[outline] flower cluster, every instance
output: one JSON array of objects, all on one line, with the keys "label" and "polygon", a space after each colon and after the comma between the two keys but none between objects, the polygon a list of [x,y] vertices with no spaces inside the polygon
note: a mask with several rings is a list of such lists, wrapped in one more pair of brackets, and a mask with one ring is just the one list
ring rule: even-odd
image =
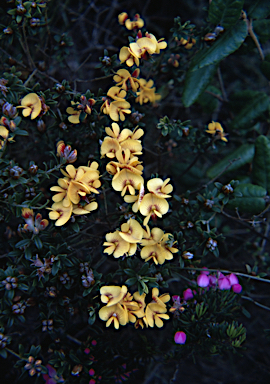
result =
[{"label": "flower cluster", "polygon": [[207,271],[202,271],[200,275],[197,278],[197,283],[199,287],[206,288],[214,288],[222,290],[228,290],[232,288],[233,292],[238,293],[242,292],[242,287],[239,283],[238,279],[236,275],[232,273],[226,276],[220,272],[216,274],[210,274],[210,272],[206,270]]},{"label": "flower cluster", "polygon": [[123,256],[131,256],[135,254],[137,249],[137,245],[140,244],[142,248],[141,251],[141,258],[146,261],[153,260],[155,264],[163,264],[167,260],[173,259],[173,253],[179,252],[177,248],[172,247],[173,237],[171,233],[166,233],[161,229],[157,227],[153,228],[151,231],[147,225],[147,231],[142,228],[137,220],[130,218],[127,222],[121,225],[121,230],[106,234],[106,241],[102,244],[107,247],[103,252],[112,255],[116,258]]},{"label": "flower cluster", "polygon": [[113,121],[125,120],[125,114],[131,114],[131,109],[130,111],[131,106],[129,102],[125,99],[127,96],[127,91],[130,90],[136,93],[136,102],[142,104],[150,102],[153,103],[161,99],[161,95],[155,93],[156,89],[153,85],[154,85],[154,81],[151,79],[147,80],[142,78],[138,78],[140,71],[138,68],[132,73],[125,69],[119,69],[114,76],[113,79],[116,83],[116,85],[110,88],[107,93],[107,97],[104,98],[104,102],[101,107],[101,112],[110,116]]},{"label": "flower cluster", "polygon": [[57,148],[57,156],[66,161],[66,163],[74,163],[77,159],[77,151],[75,148],[73,151],[70,145],[66,145],[62,139],[61,141],[57,142],[56,146]]},{"label": "flower cluster", "polygon": [[58,193],[52,197],[54,203],[50,210],[49,216],[51,220],[56,220],[55,226],[62,226],[69,220],[72,214],[79,215],[83,215],[88,214],[94,210],[96,210],[98,206],[97,202],[92,198],[88,199],[86,195],[94,193],[95,194],[99,193],[97,189],[102,185],[99,179],[98,162],[93,162],[87,166],[81,166],[77,169],[71,164],[67,165],[66,171],[61,170],[61,171],[65,177],[58,179],[58,186],[51,187],[52,192],[53,191]]},{"label": "flower cluster", "polygon": [[164,294],[159,297],[159,291],[156,287],[152,289],[152,301],[146,305],[145,300],[146,293],[140,295],[138,291],[131,295],[128,291],[125,285],[121,287],[117,286],[103,286],[100,290],[102,304],[103,303],[107,304],[99,310],[99,316],[101,320],[106,321],[106,328],[112,323],[116,329],[119,329],[119,325],[125,325],[130,322],[135,324],[135,328],[141,327],[144,328],[144,325],[151,327],[155,325],[159,328],[163,326],[163,319],[169,319],[169,315],[167,313],[166,303],[170,300],[170,294]]},{"label": "flower cluster", "polygon": [[45,229],[48,225],[49,224],[48,220],[44,219],[42,219],[42,216],[39,212],[35,217],[33,210],[28,208],[23,208],[22,211],[22,216],[24,219],[26,223],[23,228],[24,232],[25,231],[33,232],[33,234],[37,234],[41,231]]}]

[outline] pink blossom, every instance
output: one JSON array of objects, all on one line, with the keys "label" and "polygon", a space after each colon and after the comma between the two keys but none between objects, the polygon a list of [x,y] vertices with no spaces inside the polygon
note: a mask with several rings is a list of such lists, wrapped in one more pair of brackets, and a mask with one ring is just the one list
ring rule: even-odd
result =
[{"label": "pink blossom", "polygon": [[200,274],[197,278],[197,282],[198,286],[203,288],[208,287],[209,283],[209,277],[205,274]]},{"label": "pink blossom", "polygon": [[94,376],[95,372],[94,369],[90,369],[89,371],[89,375],[92,376]]},{"label": "pink blossom", "polygon": [[242,286],[239,284],[233,284],[232,287],[233,292],[238,293],[240,293],[242,290]]},{"label": "pink blossom", "polygon": [[96,382],[96,380],[92,379],[89,381],[89,384],[95,384]]},{"label": "pink blossom", "polygon": [[206,268],[208,267],[203,267],[204,270],[200,272],[201,274],[205,275],[209,275],[210,273],[210,271]]},{"label": "pink blossom", "polygon": [[96,340],[92,340],[91,344],[94,346],[97,345],[97,341]]},{"label": "pink blossom", "polygon": [[174,340],[176,344],[185,344],[186,340],[186,335],[183,331],[179,331],[175,333]]},{"label": "pink blossom", "polygon": [[193,294],[191,289],[189,288],[187,289],[183,292],[184,301],[185,299],[186,301],[193,298]]},{"label": "pink blossom", "polygon": [[90,353],[90,349],[89,348],[85,348],[84,353],[89,354]]},{"label": "pink blossom", "polygon": [[239,282],[237,276],[235,274],[231,273],[232,274],[225,276],[228,278],[229,278],[231,285],[238,284]]},{"label": "pink blossom", "polygon": [[219,278],[218,281],[218,285],[220,290],[227,290],[231,288],[231,284],[229,278],[225,277],[223,278]]}]

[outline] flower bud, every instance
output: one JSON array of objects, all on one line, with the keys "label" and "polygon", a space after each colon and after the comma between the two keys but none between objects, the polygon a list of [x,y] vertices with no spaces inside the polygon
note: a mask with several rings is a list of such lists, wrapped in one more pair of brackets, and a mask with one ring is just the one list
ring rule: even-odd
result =
[{"label": "flower bud", "polygon": [[240,293],[242,290],[242,286],[239,284],[234,284],[233,286],[232,284],[232,289],[234,293]]},{"label": "flower bud", "polygon": [[185,301],[186,301],[193,298],[193,293],[191,289],[189,288],[187,289],[183,292],[183,295]]},{"label": "flower bud", "polygon": [[36,174],[38,170],[38,166],[35,164],[33,164],[29,167],[28,172],[32,175],[36,175]]},{"label": "flower bud", "polygon": [[39,132],[44,133],[46,129],[46,125],[44,121],[43,120],[39,120],[37,123],[37,128]]},{"label": "flower bud", "polygon": [[220,290],[227,290],[231,288],[231,284],[229,279],[226,277],[218,279],[218,286]]},{"label": "flower bud", "polygon": [[185,344],[186,340],[186,335],[183,331],[179,331],[175,333],[174,340],[176,344]]},{"label": "flower bud", "polygon": [[208,287],[209,283],[209,278],[208,276],[204,274],[200,274],[197,278],[197,282],[198,286],[203,288]]}]

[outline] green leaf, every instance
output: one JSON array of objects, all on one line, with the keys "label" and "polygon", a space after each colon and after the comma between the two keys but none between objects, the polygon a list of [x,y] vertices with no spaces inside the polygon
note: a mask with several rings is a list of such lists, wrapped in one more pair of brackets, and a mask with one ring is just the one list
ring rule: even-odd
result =
[{"label": "green leaf", "polygon": [[5,359],[6,357],[7,359],[7,351],[3,349],[1,349],[0,352],[0,356]]},{"label": "green leaf", "polygon": [[[245,164],[251,162],[253,158],[255,150],[255,146],[252,144],[244,144],[226,156],[221,160],[217,163],[208,169],[207,174],[208,177],[212,179],[222,172],[230,163],[230,162],[234,162],[224,171],[224,173],[233,171],[239,168]],[[240,159],[236,161],[233,161],[237,159]]]},{"label": "green leaf", "polygon": [[199,97],[205,90],[212,79],[217,69],[217,65],[209,65],[194,71],[192,66],[190,67],[186,75],[183,94],[182,100],[185,107],[191,106]]},{"label": "green leaf", "polygon": [[254,19],[265,18],[270,14],[270,4],[268,0],[253,0],[251,1],[251,5],[249,8],[247,12],[247,16],[250,18]]},{"label": "green leaf", "polygon": [[241,46],[245,39],[248,33],[247,29],[247,25],[244,20],[240,20],[240,21],[228,30],[220,37],[216,40],[210,48],[206,48],[200,53],[196,55],[197,57],[196,63],[191,70],[195,71],[199,69],[213,64],[218,64],[222,60],[237,50]]},{"label": "green leaf", "polygon": [[244,212],[252,214],[258,214],[262,212],[265,208],[266,202],[264,198],[267,192],[263,187],[257,185],[249,184],[239,184],[235,189],[236,192],[242,193],[242,197],[238,197],[228,203],[228,207],[232,209],[237,207],[240,212]]},{"label": "green leaf", "polygon": [[254,91],[253,96],[250,100],[246,102],[244,106],[239,113],[234,119],[232,124],[234,129],[244,128],[249,127],[253,125],[253,120],[257,118],[268,109],[269,105],[269,98],[267,94],[263,92],[255,92]]},{"label": "green leaf", "polygon": [[260,42],[263,43],[270,39],[270,21],[268,18],[267,20],[263,19],[264,20],[256,20],[252,23],[253,29],[255,33],[259,38]]},{"label": "green leaf", "polygon": [[130,286],[131,286],[137,283],[137,277],[132,277],[128,279],[125,281],[125,284],[129,285]]},{"label": "green leaf", "polygon": [[256,139],[255,146],[255,153],[253,161],[252,175],[254,183],[261,186],[266,189],[269,194],[270,188],[270,143],[269,139],[265,136],[261,135]]},{"label": "green leaf", "polygon": [[216,25],[219,25],[225,28],[229,27],[237,22],[240,16],[242,8],[243,8],[244,0],[212,0],[212,1],[209,7],[209,11],[208,15],[210,22]]},{"label": "green leaf", "polygon": [[25,247],[29,245],[31,242],[31,240],[29,239],[25,239],[20,241],[14,246],[17,248]]},{"label": "green leaf", "polygon": [[42,242],[38,236],[35,236],[34,238],[34,242],[37,248],[38,249],[42,249],[43,245],[43,244]]}]

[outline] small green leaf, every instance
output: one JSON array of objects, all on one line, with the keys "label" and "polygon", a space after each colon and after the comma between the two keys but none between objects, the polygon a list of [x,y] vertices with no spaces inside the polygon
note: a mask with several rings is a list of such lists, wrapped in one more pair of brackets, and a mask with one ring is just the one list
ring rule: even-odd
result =
[{"label": "small green leaf", "polygon": [[191,106],[199,97],[205,90],[212,79],[217,69],[217,65],[209,65],[194,71],[192,67],[188,70],[185,81],[183,95],[182,100],[185,107]]},{"label": "small green leaf", "polygon": [[266,189],[269,194],[270,190],[270,141],[266,136],[262,135],[256,139],[255,146],[255,153],[253,161],[252,175],[254,183],[259,185]]},{"label": "small green leaf", "polygon": [[247,29],[247,25],[245,21],[241,20],[236,24],[228,30],[220,37],[216,40],[210,48],[205,48],[202,52],[196,55],[197,57],[196,63],[191,70],[195,71],[199,69],[213,64],[218,64],[222,60],[237,50],[241,46],[245,39],[248,33]]},{"label": "small green leaf", "polygon": [[35,236],[34,238],[34,242],[37,248],[38,249],[42,249],[43,245],[43,244],[42,242],[38,236]]},{"label": "small green leaf", "polygon": [[29,239],[25,239],[20,241],[14,246],[17,248],[25,247],[29,245],[31,242],[31,240]]},{"label": "small green leaf", "polygon": [[227,206],[232,209],[237,207],[240,212],[246,212],[252,214],[258,214],[262,212],[265,208],[266,202],[264,198],[267,192],[263,187],[257,185],[249,184],[239,184],[234,190],[242,193],[242,197],[238,197],[230,201]]},{"label": "small green leaf", "polygon": [[[244,144],[226,156],[221,160],[217,163],[208,169],[207,174],[208,177],[212,179],[222,172],[230,163],[231,162],[233,162],[226,170],[224,173],[233,171],[239,168],[245,164],[251,162],[253,158],[254,154],[255,148],[253,144]],[[233,161],[237,159],[240,159],[236,161]]]},{"label": "small green leaf", "polygon": [[209,7],[209,12],[208,14],[210,22],[216,25],[219,25],[225,28],[229,27],[237,22],[240,16],[242,8],[243,8],[244,0],[212,0],[212,1]]}]

